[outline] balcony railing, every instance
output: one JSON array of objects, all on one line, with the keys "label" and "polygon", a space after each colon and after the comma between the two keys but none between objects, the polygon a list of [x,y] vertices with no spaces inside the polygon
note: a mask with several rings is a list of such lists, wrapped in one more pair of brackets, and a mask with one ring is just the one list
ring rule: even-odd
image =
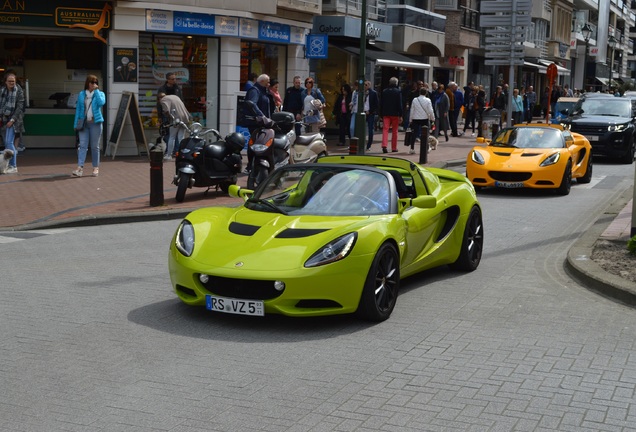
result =
[{"label": "balcony railing", "polygon": [[424,10],[405,5],[391,5],[387,7],[386,22],[390,24],[399,24],[408,25],[420,28],[445,33],[446,18],[445,16]]},{"label": "balcony railing", "polygon": [[461,14],[461,26],[467,28],[475,30],[480,30],[479,23],[480,12],[476,10],[470,9],[464,6],[460,6]]},{"label": "balcony railing", "polygon": [[[357,17],[361,17],[362,1],[360,0],[324,0],[322,4],[322,12],[334,12],[341,14]],[[367,18],[375,21],[384,22],[386,18],[386,0],[367,0]]]}]

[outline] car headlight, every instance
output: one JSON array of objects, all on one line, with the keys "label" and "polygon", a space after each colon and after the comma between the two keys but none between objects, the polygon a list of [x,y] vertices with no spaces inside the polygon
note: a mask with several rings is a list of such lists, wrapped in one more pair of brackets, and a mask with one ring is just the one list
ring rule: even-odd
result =
[{"label": "car headlight", "polygon": [[571,128],[571,124],[567,123],[561,123],[561,127],[562,126],[564,130],[570,130]]},{"label": "car headlight", "polygon": [[559,161],[560,157],[560,153],[557,152],[552,154],[545,159],[539,166],[543,167],[555,164]]},{"label": "car headlight", "polygon": [[177,232],[175,239],[175,245],[178,250],[184,255],[189,257],[193,253],[195,241],[194,236],[194,229],[191,223],[187,220],[183,220],[179,226]]},{"label": "car headlight", "polygon": [[304,266],[309,268],[327,264],[343,259],[351,252],[357,238],[357,232],[353,232],[340,237],[327,244],[315,253],[305,262]]},{"label": "car headlight", "polygon": [[471,160],[476,163],[482,165],[486,164],[485,163],[485,159],[484,158],[479,151],[475,150],[473,150],[471,154]]},{"label": "car headlight", "polygon": [[609,125],[608,127],[608,131],[613,132],[620,132],[626,129],[629,125],[630,124],[619,124],[617,125]]}]

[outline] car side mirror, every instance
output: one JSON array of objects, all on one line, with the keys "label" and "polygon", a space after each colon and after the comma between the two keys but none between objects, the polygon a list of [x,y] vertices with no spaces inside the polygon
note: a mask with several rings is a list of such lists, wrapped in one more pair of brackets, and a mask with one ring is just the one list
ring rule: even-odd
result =
[{"label": "car side mirror", "polygon": [[252,194],[253,196],[254,191],[248,189],[242,188],[239,186],[235,184],[229,186],[228,190],[228,194],[231,196],[235,198],[241,198],[245,201],[251,197]]}]

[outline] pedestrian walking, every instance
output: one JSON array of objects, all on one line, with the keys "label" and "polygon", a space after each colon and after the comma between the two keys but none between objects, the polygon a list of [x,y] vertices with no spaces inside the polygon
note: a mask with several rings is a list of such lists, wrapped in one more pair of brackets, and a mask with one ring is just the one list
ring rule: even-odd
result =
[{"label": "pedestrian walking", "polygon": [[5,146],[5,150],[11,150],[13,154],[9,161],[5,174],[14,174],[18,172],[17,163],[17,150],[15,146],[15,142],[16,132],[22,131],[22,127],[25,105],[25,98],[24,93],[21,87],[17,85],[17,78],[15,74],[10,73],[5,76],[4,84],[0,92],[0,97],[1,131]]},{"label": "pedestrian walking", "polygon": [[392,76],[389,81],[389,85],[382,93],[382,97],[380,101],[381,113],[383,121],[382,144],[382,149],[383,153],[388,153],[388,137],[389,129],[391,129],[391,148],[392,152],[397,152],[398,132],[399,125],[403,116],[403,107],[401,91],[398,87],[398,78]]}]

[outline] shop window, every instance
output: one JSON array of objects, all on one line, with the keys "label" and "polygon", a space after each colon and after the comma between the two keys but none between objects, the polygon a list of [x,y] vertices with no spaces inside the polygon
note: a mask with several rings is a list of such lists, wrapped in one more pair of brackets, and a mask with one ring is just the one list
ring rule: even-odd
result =
[{"label": "shop window", "polygon": [[157,89],[165,83],[165,73],[170,72],[176,72],[178,83],[182,90],[184,104],[195,120],[205,125],[206,120],[207,72],[207,38],[165,34],[167,35],[140,34],[139,53],[139,106],[144,126],[148,128],[158,127],[159,123],[156,107],[157,103]]},{"label": "shop window", "polygon": [[266,74],[272,79],[276,79],[283,83],[280,87],[284,89],[286,65],[285,64],[287,57],[287,47],[283,45],[266,44],[253,42],[241,42],[241,65],[240,78],[241,90],[244,90],[245,85],[251,74],[259,75]]}]

